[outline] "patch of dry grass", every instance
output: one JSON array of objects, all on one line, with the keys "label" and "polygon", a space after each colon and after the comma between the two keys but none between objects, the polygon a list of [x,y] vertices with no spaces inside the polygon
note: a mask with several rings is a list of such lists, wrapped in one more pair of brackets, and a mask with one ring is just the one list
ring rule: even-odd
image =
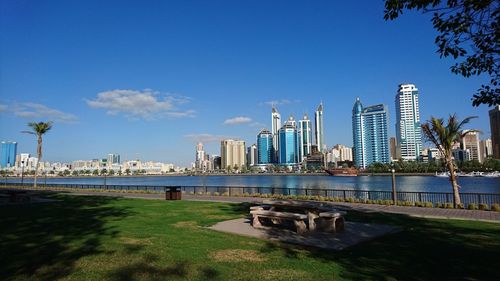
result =
[{"label": "patch of dry grass", "polygon": [[225,249],[227,250],[222,250],[212,253],[211,256],[215,261],[222,262],[239,262],[243,261],[248,262],[262,262],[266,260],[264,256],[258,252],[254,250],[231,249]]}]

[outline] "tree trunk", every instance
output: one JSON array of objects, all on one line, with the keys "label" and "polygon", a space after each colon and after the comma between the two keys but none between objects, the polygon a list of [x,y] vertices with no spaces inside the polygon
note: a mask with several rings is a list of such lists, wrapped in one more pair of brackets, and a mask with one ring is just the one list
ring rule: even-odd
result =
[{"label": "tree trunk", "polygon": [[39,164],[41,160],[42,154],[42,138],[39,134],[38,138],[37,153],[38,160],[35,168],[34,183],[34,189],[38,188],[37,187],[37,178],[38,174]]},{"label": "tree trunk", "polygon": [[450,174],[450,181],[452,186],[453,192],[453,204],[454,208],[457,208],[460,203],[461,205],[461,201],[460,199],[458,182],[457,181],[454,167],[453,162],[451,159],[446,159],[447,167]]}]

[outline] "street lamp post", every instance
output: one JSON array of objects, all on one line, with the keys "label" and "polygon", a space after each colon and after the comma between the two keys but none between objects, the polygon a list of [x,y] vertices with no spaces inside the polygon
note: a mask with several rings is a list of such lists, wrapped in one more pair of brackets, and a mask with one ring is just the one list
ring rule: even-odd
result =
[{"label": "street lamp post", "polygon": [[397,205],[397,200],[396,187],[395,174],[395,170],[393,166],[391,170],[392,178],[392,194],[393,204],[396,205]]},{"label": "street lamp post", "polygon": [[24,161],[25,160],[21,161],[21,186],[24,186]]}]

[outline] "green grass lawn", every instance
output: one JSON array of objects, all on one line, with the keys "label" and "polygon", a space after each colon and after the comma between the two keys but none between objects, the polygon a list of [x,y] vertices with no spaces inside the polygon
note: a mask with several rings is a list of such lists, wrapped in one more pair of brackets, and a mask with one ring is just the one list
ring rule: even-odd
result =
[{"label": "green grass lawn", "polygon": [[259,280],[500,280],[500,224],[446,220],[417,219],[401,215],[366,214],[350,211],[347,218],[352,221],[386,223],[402,226],[404,230],[339,252],[328,251],[276,243],[212,231],[203,227],[220,221],[244,216],[248,211],[248,205],[203,202],[124,199],[101,197],[54,195],[61,201],[56,203],[0,206],[0,280]]}]

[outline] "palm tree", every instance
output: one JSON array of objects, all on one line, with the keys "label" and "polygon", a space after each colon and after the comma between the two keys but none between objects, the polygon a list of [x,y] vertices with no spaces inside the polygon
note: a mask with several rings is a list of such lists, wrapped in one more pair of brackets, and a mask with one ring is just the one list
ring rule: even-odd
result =
[{"label": "palm tree", "polygon": [[47,121],[49,122],[32,122],[28,123],[28,127],[30,127],[32,131],[23,131],[23,133],[25,133],[32,134],[37,136],[37,156],[38,160],[36,164],[34,178],[34,188],[37,188],[37,174],[40,162],[41,162],[42,156],[42,136],[49,131],[52,127],[53,122],[51,121]]},{"label": "palm tree", "polygon": [[474,130],[463,131],[463,126],[471,121],[470,120],[478,117],[474,116],[468,117],[461,121],[460,122],[455,114],[449,116],[447,124],[444,124],[444,119],[431,117],[432,118],[422,125],[422,129],[424,134],[439,150],[444,159],[446,168],[449,172],[449,177],[453,191],[453,204],[456,209],[460,203],[461,204],[459,192],[459,184],[458,186],[455,170],[455,166],[452,157],[452,149],[455,142],[459,142],[466,134],[478,131]]}]

